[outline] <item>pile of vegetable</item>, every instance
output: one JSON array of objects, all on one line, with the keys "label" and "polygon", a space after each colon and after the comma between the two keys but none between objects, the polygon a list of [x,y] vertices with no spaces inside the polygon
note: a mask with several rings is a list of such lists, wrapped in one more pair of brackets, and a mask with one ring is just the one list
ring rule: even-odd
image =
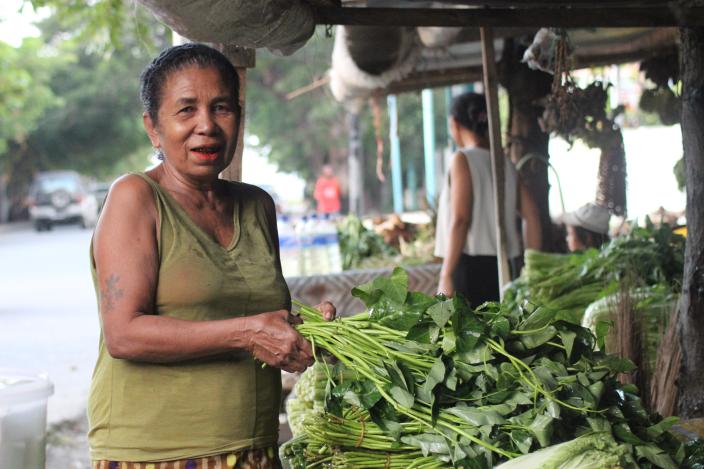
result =
[{"label": "pile of vegetable", "polygon": [[434,232],[429,225],[416,225],[403,222],[398,215],[392,215],[384,222],[380,221],[371,229],[366,228],[362,222],[357,216],[350,214],[338,222],[338,236],[343,270],[383,268],[398,265],[415,265],[433,261]]},{"label": "pile of vegetable", "polygon": [[581,253],[556,254],[527,250],[525,254],[525,267],[522,274],[507,291],[506,300],[516,305],[527,301],[559,310],[560,319],[580,324],[585,311],[590,304],[617,291],[626,284],[633,288],[660,285],[672,292],[680,292],[684,261],[684,237],[674,233],[668,225],[654,226],[648,219],[645,227],[636,227],[628,234],[615,238],[599,250],[593,248]]},{"label": "pile of vegetable", "polygon": [[[388,259],[399,254],[397,250],[385,243],[383,238],[372,230],[367,229],[359,218],[351,214],[338,222],[338,236],[343,270],[347,270],[355,268],[371,267],[368,260],[380,262],[385,266]],[[375,265],[376,268],[382,265]]]},{"label": "pile of vegetable", "polygon": [[660,419],[645,412],[635,386],[618,383],[617,374],[633,370],[632,362],[598,351],[596,345],[605,338],[564,318],[559,310],[545,306],[488,303],[474,311],[460,298],[433,297],[408,290],[408,276],[402,269],[396,269],[390,277],[381,277],[352,290],[367,306],[367,313],[326,322],[315,309],[298,303],[304,323],[296,327],[314,345],[318,363],[304,374],[296,389],[299,403],[288,403],[295,438],[281,447],[282,456],[292,468],[319,467],[348,468],[456,468],[487,469],[503,463],[505,468],[671,468],[684,467],[688,455],[684,446],[667,431],[677,418]]}]

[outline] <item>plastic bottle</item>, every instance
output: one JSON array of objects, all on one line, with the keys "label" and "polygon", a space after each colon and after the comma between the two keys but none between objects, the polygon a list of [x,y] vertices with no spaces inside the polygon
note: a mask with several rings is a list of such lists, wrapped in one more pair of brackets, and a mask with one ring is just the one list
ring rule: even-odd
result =
[{"label": "plastic bottle", "polygon": [[342,271],[342,266],[338,233],[336,224],[332,220],[330,214],[326,214],[320,224],[320,232],[325,241],[327,272],[330,273],[337,273]]},{"label": "plastic bottle", "polygon": [[301,275],[299,258],[300,252],[300,247],[298,237],[292,225],[288,216],[284,215],[277,218],[277,224],[279,239],[280,255],[283,275],[287,278]]},{"label": "plastic bottle", "polygon": [[305,276],[310,274],[311,263],[310,259],[311,255],[311,239],[308,232],[308,217],[304,215],[297,223],[295,227],[295,233],[296,233],[299,245],[298,259],[299,269],[299,275]]},{"label": "plastic bottle", "polygon": [[317,214],[312,214],[308,219],[305,230],[310,241],[309,260],[309,270],[311,275],[322,274],[327,273],[326,258],[326,248],[324,243],[325,239],[321,236],[320,227],[320,223]]}]

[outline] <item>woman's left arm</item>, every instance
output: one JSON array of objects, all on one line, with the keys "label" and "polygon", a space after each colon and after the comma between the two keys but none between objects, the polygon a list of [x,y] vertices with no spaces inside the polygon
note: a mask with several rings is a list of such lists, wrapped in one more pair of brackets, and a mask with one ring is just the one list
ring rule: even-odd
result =
[{"label": "woman's left arm", "polygon": [[438,292],[450,296],[454,295],[455,289],[452,279],[452,275],[460,259],[472,221],[473,188],[471,171],[466,158],[463,153],[459,152],[454,155],[450,168],[450,229],[448,235],[447,251],[444,256],[439,279]]},{"label": "woman's left arm", "polygon": [[519,209],[520,215],[523,220],[523,233],[524,245],[526,249],[533,249],[538,250],[542,248],[542,236],[539,212],[531,194],[524,183],[519,182],[519,192],[520,196],[519,205]]}]

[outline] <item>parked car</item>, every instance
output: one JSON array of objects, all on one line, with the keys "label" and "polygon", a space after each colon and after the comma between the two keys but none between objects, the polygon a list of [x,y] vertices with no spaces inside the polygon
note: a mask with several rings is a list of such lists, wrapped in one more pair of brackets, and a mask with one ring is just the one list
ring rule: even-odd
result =
[{"label": "parked car", "polygon": [[112,183],[97,183],[93,185],[93,193],[97,199],[98,205],[98,211],[101,212],[105,202],[108,193]]},{"label": "parked car", "polygon": [[65,223],[79,223],[83,228],[94,227],[97,221],[99,205],[96,196],[92,191],[88,180],[75,171],[50,171],[37,174],[30,189],[29,200],[29,209],[30,217],[37,231],[50,230],[54,224]]}]

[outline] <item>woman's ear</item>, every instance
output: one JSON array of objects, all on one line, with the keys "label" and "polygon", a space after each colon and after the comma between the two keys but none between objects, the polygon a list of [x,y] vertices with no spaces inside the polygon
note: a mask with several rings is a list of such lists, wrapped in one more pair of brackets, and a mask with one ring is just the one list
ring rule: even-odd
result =
[{"label": "woman's ear", "polygon": [[156,129],[156,125],[153,121],[149,113],[145,112],[143,114],[143,124],[146,132],[151,142],[153,148],[160,148],[160,143],[157,130]]}]

